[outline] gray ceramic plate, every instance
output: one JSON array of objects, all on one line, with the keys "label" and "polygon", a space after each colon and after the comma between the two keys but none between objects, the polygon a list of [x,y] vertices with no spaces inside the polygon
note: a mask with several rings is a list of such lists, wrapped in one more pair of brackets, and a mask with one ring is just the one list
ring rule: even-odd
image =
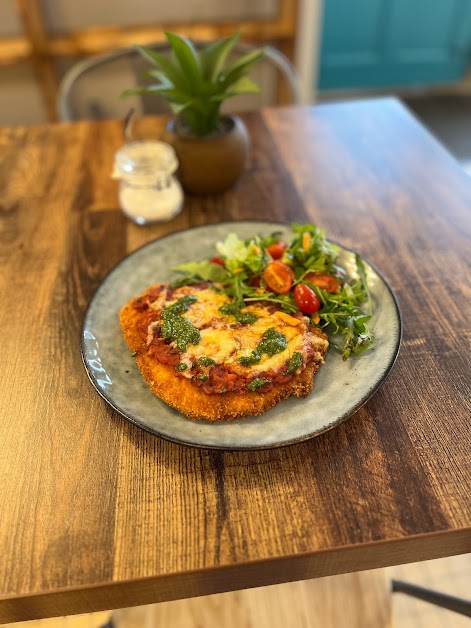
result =
[{"label": "gray ceramic plate", "polygon": [[[373,299],[375,343],[372,350],[343,362],[337,350],[329,349],[325,362],[315,379],[314,390],[306,399],[290,398],[261,416],[215,424],[190,420],[155,397],[147,387],[121,334],[118,317],[121,306],[153,284],[175,279],[177,275],[168,269],[177,264],[206,258],[215,252],[214,245],[232,231],[245,238],[257,233],[266,235],[280,230],[289,241],[292,231],[285,225],[262,222],[240,222],[205,226],[174,233],[145,245],[121,261],[104,280],[95,294],[85,315],[82,336],[82,356],[89,377],[99,394],[116,410],[133,423],[152,433],[172,441],[198,447],[222,449],[258,449],[276,447],[306,440],[333,427],[354,413],[378,388],[386,378],[398,354],[401,335],[400,312],[394,295],[385,280],[372,266],[366,263],[369,285]],[[355,274],[354,252],[342,247],[339,260],[351,275]]]}]

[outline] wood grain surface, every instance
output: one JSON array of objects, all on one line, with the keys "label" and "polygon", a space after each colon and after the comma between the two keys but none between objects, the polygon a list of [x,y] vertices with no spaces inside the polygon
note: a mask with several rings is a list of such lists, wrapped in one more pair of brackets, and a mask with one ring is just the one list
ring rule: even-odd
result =
[{"label": "wood grain surface", "polygon": [[[130,606],[398,564],[461,553],[471,550],[469,382],[469,241],[471,181],[441,146],[393,98],[353,103],[267,110],[245,116],[253,141],[252,159],[236,188],[218,198],[187,198],[182,215],[167,224],[142,228],[128,222],[118,208],[116,183],[110,179],[113,155],[122,142],[122,123],[111,121],[0,129],[0,228],[2,368],[0,386],[0,623]],[[80,360],[80,331],[85,308],[106,273],[125,255],[154,237],[193,225],[247,219],[315,221],[334,238],[361,251],[389,280],[399,299],[404,321],[403,345],[397,362],[386,383],[360,411],[335,429],[300,445],[259,452],[216,452],[177,446],[142,431],[111,410],[91,387]],[[140,121],[138,134],[158,138],[165,122],[157,118]]]},{"label": "wood grain surface", "polygon": [[445,609],[405,595],[391,592],[391,579],[398,579],[465,599],[469,592],[469,576],[471,565],[471,554],[409,564],[256,588],[116,610],[28,621],[7,625],[22,628],[98,628],[112,619],[114,628],[158,628],[163,627],[196,628],[284,628],[291,626],[306,628],[441,628],[449,625],[455,628],[469,628],[469,619]]}]

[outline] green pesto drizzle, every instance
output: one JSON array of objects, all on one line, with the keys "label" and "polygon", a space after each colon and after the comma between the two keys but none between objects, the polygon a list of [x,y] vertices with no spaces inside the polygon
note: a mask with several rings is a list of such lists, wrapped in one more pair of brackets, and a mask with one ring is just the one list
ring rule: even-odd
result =
[{"label": "green pesto drizzle", "polygon": [[263,334],[262,339],[256,349],[253,350],[250,355],[239,358],[239,363],[243,365],[250,365],[259,363],[264,353],[272,356],[283,351],[287,348],[287,340],[285,335],[277,331],[273,328],[270,328]]},{"label": "green pesto drizzle", "polygon": [[236,316],[237,321],[243,324],[251,324],[255,323],[258,319],[258,316],[253,313],[248,312],[246,313],[241,313]]},{"label": "green pesto drizzle", "polygon": [[166,308],[162,312],[162,321],[161,334],[164,339],[175,341],[179,351],[185,352],[189,344],[197,345],[200,340],[200,331],[187,319],[179,315],[189,309],[190,305],[197,301],[196,297],[192,295],[187,295]]},{"label": "green pesto drizzle", "polygon": [[243,324],[252,324],[256,322],[259,317],[253,313],[249,312],[243,313],[240,312],[240,306],[235,303],[228,303],[230,304],[225,304],[219,308],[220,312],[227,315],[231,315],[235,317],[237,321]]},{"label": "green pesto drizzle", "polygon": [[198,300],[196,296],[192,295],[188,295],[179,299],[174,303],[163,310],[168,313],[177,314],[181,314],[189,309],[190,306]]},{"label": "green pesto drizzle", "polygon": [[288,369],[285,374],[291,374],[295,373],[297,369],[301,367],[303,363],[303,356],[301,352],[295,352],[288,362]]},{"label": "green pesto drizzle", "polygon": [[216,364],[215,360],[209,357],[203,356],[199,358],[199,363],[204,366],[210,366]]},{"label": "green pesto drizzle", "polygon": [[258,389],[265,386],[270,383],[271,383],[271,380],[258,378],[255,378],[249,383],[247,387],[250,391],[254,392]]}]

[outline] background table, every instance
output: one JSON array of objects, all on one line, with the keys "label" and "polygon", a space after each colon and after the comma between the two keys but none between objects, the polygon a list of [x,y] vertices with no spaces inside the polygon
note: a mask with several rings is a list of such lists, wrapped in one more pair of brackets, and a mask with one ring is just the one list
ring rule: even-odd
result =
[{"label": "background table", "polygon": [[[183,213],[168,225],[140,228],[128,222],[117,208],[116,184],[110,178],[113,154],[123,140],[120,122],[93,122],[0,130],[0,220],[2,375],[0,379],[0,622],[135,605],[451,555],[470,550],[469,414],[465,403],[470,327],[464,291],[469,279],[469,228],[471,181],[431,136],[395,100],[385,100],[266,111],[245,117],[254,141],[250,166],[234,190],[218,198],[188,198]],[[80,331],[85,308],[104,275],[128,252],[163,233],[197,224],[251,218],[285,221],[314,221],[343,244],[358,249],[385,274],[398,296],[404,319],[403,345],[395,367],[380,391],[348,421],[315,439],[290,447],[258,452],[222,452],[193,449],[169,443],[140,430],[112,411],[91,387],[80,360]],[[164,120],[142,120],[140,132],[159,136]]]}]

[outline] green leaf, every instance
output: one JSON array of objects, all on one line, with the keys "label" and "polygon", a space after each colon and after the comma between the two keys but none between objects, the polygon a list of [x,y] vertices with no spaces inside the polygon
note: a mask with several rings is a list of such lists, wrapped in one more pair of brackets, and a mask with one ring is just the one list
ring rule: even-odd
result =
[{"label": "green leaf", "polygon": [[131,96],[136,95],[140,95],[146,93],[148,93],[148,87],[137,87],[133,88],[130,88],[125,90],[120,94],[120,98],[122,99]]},{"label": "green leaf", "polygon": [[368,309],[370,316],[372,312],[372,306],[370,294],[367,282],[366,270],[363,261],[360,256],[356,253],[355,258],[357,269],[358,274],[360,279],[361,288],[364,295],[364,299],[367,303]]},{"label": "green leaf", "polygon": [[253,81],[247,77],[243,77],[234,84],[230,90],[223,93],[212,96],[208,99],[212,102],[222,102],[227,99],[236,96],[246,93],[260,93],[260,89],[258,85]]},{"label": "green leaf", "polygon": [[242,77],[232,85],[230,92],[232,95],[236,95],[246,93],[260,93],[260,87],[252,80],[245,76]]},{"label": "green leaf", "polygon": [[172,111],[176,115],[178,115],[183,112],[188,108],[191,107],[191,101],[189,101],[185,103],[180,103],[170,102],[170,107]]},{"label": "green leaf", "polygon": [[162,95],[173,99],[182,102],[186,101],[191,100],[191,95],[181,90],[176,89],[173,85],[167,84],[154,84],[147,86],[143,85],[140,89],[149,93],[153,93]]},{"label": "green leaf", "polygon": [[230,65],[228,67],[224,72],[222,76],[222,80],[225,87],[226,88],[236,82],[243,76],[247,74],[254,65],[260,61],[264,53],[263,49],[258,49],[241,56]]},{"label": "green leaf", "polygon": [[167,85],[174,88],[174,84],[166,77],[164,73],[158,70],[154,70],[152,69],[145,72],[145,76],[147,76],[155,79],[162,85]]},{"label": "green leaf", "polygon": [[191,97],[184,93],[176,89],[172,89],[165,85],[150,85],[148,86],[141,86],[125,90],[119,97],[124,98],[132,95],[153,94],[161,97],[169,102],[171,107],[173,103],[177,103],[178,112],[192,104]]},{"label": "green leaf", "polygon": [[192,87],[192,93],[197,94],[202,82],[201,67],[198,55],[192,43],[188,39],[173,33],[164,32],[180,65],[183,74]]},{"label": "green leaf", "polygon": [[166,78],[178,88],[183,90],[188,84],[188,80],[180,68],[164,55],[145,47],[140,46],[136,46],[136,50],[147,60],[158,68],[164,74]]},{"label": "green leaf", "polygon": [[202,71],[204,78],[213,83],[217,78],[222,69],[227,58],[237,42],[240,36],[240,33],[236,33],[228,38],[213,43],[203,49],[199,54],[201,63]]},{"label": "green leaf", "polygon": [[173,267],[172,270],[190,275],[194,275],[198,276],[203,280],[207,281],[224,283],[228,280],[229,276],[225,268],[218,264],[211,263],[210,261],[204,261],[200,262],[191,262]]},{"label": "green leaf", "polygon": [[224,242],[216,242],[216,248],[218,253],[224,257],[226,266],[231,272],[240,269],[247,260],[250,253],[250,251],[243,240],[240,240],[236,234],[230,232]]}]

